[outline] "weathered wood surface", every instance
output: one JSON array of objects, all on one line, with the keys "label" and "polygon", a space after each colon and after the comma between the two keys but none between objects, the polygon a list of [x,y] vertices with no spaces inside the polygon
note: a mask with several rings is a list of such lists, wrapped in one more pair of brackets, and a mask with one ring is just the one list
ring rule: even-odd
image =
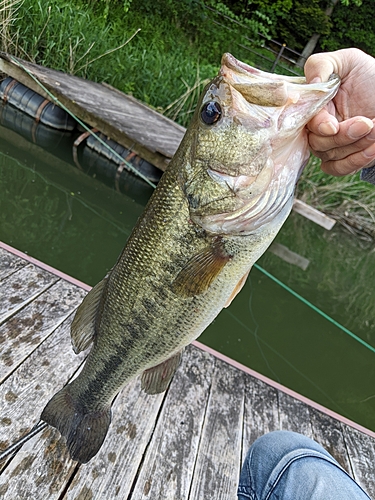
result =
[{"label": "weathered wood surface", "polygon": [[33,300],[45,290],[58,280],[57,277],[37,267],[32,264],[28,264],[0,281],[0,302],[1,306],[0,315],[0,323],[4,321]]},{"label": "weathered wood surface", "polygon": [[370,441],[361,433],[353,429],[346,425],[343,425],[343,430],[345,441],[347,447],[354,478],[370,495],[373,498],[375,498],[375,449],[374,440]]},{"label": "weathered wood surface", "polygon": [[1,280],[12,274],[23,267],[24,267],[28,264],[25,260],[21,259],[1,248],[0,249],[0,280]]},{"label": "weathered wood surface", "polygon": [[[113,418],[108,435],[98,454],[88,464],[80,465],[70,459],[63,441],[58,432],[49,427],[26,443],[14,456],[0,464],[0,498],[6,500],[106,500],[110,499],[133,500],[192,500],[203,499],[234,500],[241,464],[250,445],[262,434],[279,429],[293,430],[311,437],[324,446],[370,495],[375,496],[375,439],[344,424],[291,396],[195,347],[189,346],[170,387],[165,394],[150,397],[141,391],[139,380],[134,381],[119,394],[113,406]],[[77,373],[86,353],[76,356],[71,348],[69,332],[73,314],[85,293],[81,288],[2,250],[0,254],[0,288],[4,300],[0,302],[0,315],[3,319],[0,329],[1,353],[9,352],[14,361],[1,364],[0,397],[1,404],[0,425],[0,451],[27,432],[38,421],[42,409],[52,395]],[[15,308],[9,308],[11,295],[22,297]],[[29,286],[39,274],[40,287]]]},{"label": "weathered wood surface", "polygon": [[[77,305],[77,300],[82,300],[83,296],[83,291],[63,280],[59,280],[58,282],[38,296],[38,297],[0,326],[0,381],[3,380],[37,348],[39,344],[45,340],[67,317]],[[6,350],[2,348],[6,346]]]},{"label": "weathered wood surface", "polygon": [[236,499],[236,491],[241,463],[241,449],[244,395],[244,373],[227,365],[223,361],[215,360],[215,365],[205,420],[202,432],[198,456],[192,483],[191,494],[192,499],[204,498],[208,500]]},{"label": "weathered wood surface", "polygon": [[[134,151],[146,160],[164,170],[168,162],[173,156],[184,134],[185,129],[169,119],[128,95],[99,83],[89,82],[81,78],[20,60],[21,64],[33,75],[66,107],[85,123],[99,130],[123,146]],[[13,60],[6,54],[0,52],[0,71],[4,72],[45,97],[52,100],[35,81]]]},{"label": "weathered wood surface", "polygon": [[197,457],[200,436],[205,417],[207,402],[207,396],[209,392],[214,361],[210,356],[200,350],[189,350],[183,359],[182,364],[172,382],[160,415],[139,476],[131,498],[135,500],[161,498],[171,500],[175,499],[188,500],[194,468]]}]

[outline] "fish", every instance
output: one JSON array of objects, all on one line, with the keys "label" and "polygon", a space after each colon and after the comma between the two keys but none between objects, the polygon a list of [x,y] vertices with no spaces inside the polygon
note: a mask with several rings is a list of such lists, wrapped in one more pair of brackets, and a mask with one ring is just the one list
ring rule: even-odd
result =
[{"label": "fish", "polygon": [[85,464],[99,451],[110,425],[112,402],[121,389],[136,377],[141,377],[141,387],[148,395],[166,391],[179,364],[184,348],[200,335],[223,308],[227,307],[242,288],[253,264],[267,249],[291,211],[296,183],[309,157],[306,123],[333,98],[340,85],[340,78],[334,74],[327,82],[307,84],[304,78],[271,74],[255,69],[226,52],[222,58],[220,71],[204,89],[191,122],[180,145],[138,221],[112,270],[88,293],[78,308],[71,326],[71,341],[76,354],[91,347],[83,367],[78,376],[53,396],[42,412],[40,419],[59,430],[66,442],[71,458]]}]

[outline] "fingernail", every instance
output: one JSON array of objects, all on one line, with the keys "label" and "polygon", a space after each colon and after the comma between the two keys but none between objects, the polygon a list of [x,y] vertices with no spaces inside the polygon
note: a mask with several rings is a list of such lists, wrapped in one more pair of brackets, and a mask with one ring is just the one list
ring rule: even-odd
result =
[{"label": "fingernail", "polygon": [[365,156],[367,158],[373,158],[375,155],[375,144],[373,144],[370,146],[362,152],[363,156]]},{"label": "fingernail", "polygon": [[328,135],[326,136],[334,135],[336,134],[338,130],[334,124],[332,122],[328,121],[326,122],[322,122],[318,127],[318,129],[321,135]]},{"label": "fingernail", "polygon": [[308,83],[312,84],[317,83],[321,83],[321,81],[322,81],[320,77],[316,77],[314,78]]},{"label": "fingernail", "polygon": [[350,126],[348,130],[348,137],[354,140],[359,138],[365,135],[373,128],[373,124],[371,120],[366,118],[363,118],[359,119]]}]

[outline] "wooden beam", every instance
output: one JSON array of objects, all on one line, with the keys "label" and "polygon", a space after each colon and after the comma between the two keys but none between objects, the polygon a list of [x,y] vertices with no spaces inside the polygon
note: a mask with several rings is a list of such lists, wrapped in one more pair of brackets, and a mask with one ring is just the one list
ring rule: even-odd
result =
[{"label": "wooden beam", "polygon": [[294,199],[293,210],[328,230],[331,230],[334,225],[335,225],[336,221],[313,207],[298,199]]}]

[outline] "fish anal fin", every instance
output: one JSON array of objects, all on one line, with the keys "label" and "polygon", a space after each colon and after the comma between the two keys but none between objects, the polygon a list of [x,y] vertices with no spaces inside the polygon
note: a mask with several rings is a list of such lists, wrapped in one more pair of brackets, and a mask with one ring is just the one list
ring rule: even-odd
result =
[{"label": "fish anal fin", "polygon": [[226,252],[221,240],[217,239],[210,247],[204,249],[200,252],[192,257],[183,267],[173,282],[173,290],[176,294],[187,297],[195,296],[207,291],[211,284],[232,257]]},{"label": "fish anal fin", "polygon": [[166,390],[171,380],[179,365],[182,355],[183,349],[175,355],[169,358],[165,361],[151,368],[144,371],[141,378],[141,387],[146,393],[151,395],[160,393]]},{"label": "fish anal fin", "polygon": [[236,285],[231,294],[228,300],[224,306],[225,308],[229,307],[229,306],[233,300],[241,290],[243,287],[246,281],[250,271],[250,268],[245,274],[239,281]]},{"label": "fish anal fin", "polygon": [[60,390],[48,403],[41,414],[41,419],[57,429],[66,440],[70,455],[72,459],[81,463],[87,463],[99,450],[106,436],[111,420],[111,407],[107,406],[95,412],[84,412],[79,403],[73,399],[69,392],[69,385]]},{"label": "fish anal fin", "polygon": [[83,300],[77,310],[71,326],[71,340],[74,352],[77,354],[87,348],[93,341],[95,333],[95,321],[103,291],[108,278],[108,275],[93,287]]}]

